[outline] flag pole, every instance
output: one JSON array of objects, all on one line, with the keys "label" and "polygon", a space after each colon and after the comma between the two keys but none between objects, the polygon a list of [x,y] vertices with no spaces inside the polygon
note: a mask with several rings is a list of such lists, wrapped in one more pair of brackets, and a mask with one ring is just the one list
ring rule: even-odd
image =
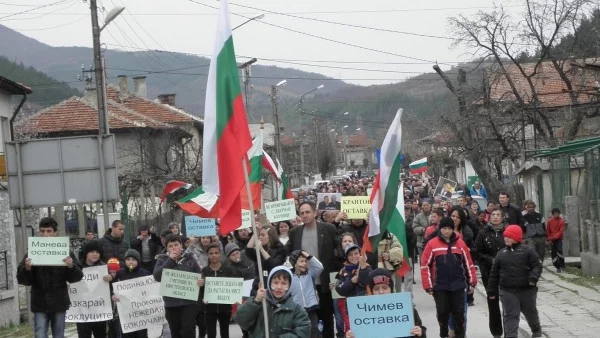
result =
[{"label": "flag pole", "polygon": [[[249,209],[252,219],[252,231],[256,236],[257,239],[258,237],[255,221],[254,208],[253,204],[252,193],[250,187],[248,172],[248,160],[247,155],[243,158],[242,162],[248,197]],[[256,254],[257,260],[256,258],[259,274],[259,287],[265,288],[263,274],[261,254],[259,245],[262,245],[257,243],[255,245]],[[268,312],[267,307],[266,298],[263,298],[262,303],[264,321],[265,329],[265,338],[269,338]]]}]

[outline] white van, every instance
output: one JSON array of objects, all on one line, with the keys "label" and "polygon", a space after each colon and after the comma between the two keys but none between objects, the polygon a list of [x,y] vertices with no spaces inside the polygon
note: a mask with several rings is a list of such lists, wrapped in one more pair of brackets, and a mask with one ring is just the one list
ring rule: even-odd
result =
[{"label": "white van", "polygon": [[319,185],[321,185],[323,183],[328,183],[331,181],[327,180],[316,180],[313,185],[314,189],[318,189]]}]

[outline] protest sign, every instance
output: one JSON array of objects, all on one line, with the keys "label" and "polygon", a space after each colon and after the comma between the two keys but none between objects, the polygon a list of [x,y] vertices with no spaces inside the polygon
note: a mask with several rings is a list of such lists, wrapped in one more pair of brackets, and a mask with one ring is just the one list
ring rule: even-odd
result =
[{"label": "protest sign", "polygon": [[368,213],[371,208],[370,197],[368,196],[346,196],[342,198],[341,208],[341,212],[347,213],[348,219],[366,219]]},{"label": "protest sign", "polygon": [[411,293],[404,292],[400,293],[353,297],[347,298],[347,306],[350,323],[350,327],[356,338],[368,338],[373,337],[373,332],[377,332],[377,337],[384,338],[403,337],[407,337],[411,336],[411,331],[414,326],[414,317],[411,297]]},{"label": "protest sign", "polygon": [[[332,294],[332,299],[335,299],[346,298],[346,297],[339,295],[339,293],[334,288],[331,290]],[[330,280],[333,284],[336,280],[336,274],[337,276],[338,272],[331,272],[330,275]]]},{"label": "protest sign", "polygon": [[115,295],[119,298],[119,302],[116,302],[118,312],[123,333],[127,333],[145,329],[156,326],[161,326],[166,323],[163,299],[160,293],[160,284],[155,280],[153,276],[146,276],[113,283],[113,290]]},{"label": "protest sign", "polygon": [[244,280],[243,283],[243,289],[242,296],[245,297],[250,297],[251,292],[254,280],[252,279],[248,279],[250,280]]},{"label": "protest sign", "polygon": [[291,220],[296,218],[296,212],[294,199],[280,200],[282,201],[269,202],[265,203],[265,208],[266,216],[269,222],[274,223],[287,220]]},{"label": "protest sign", "polygon": [[69,248],[70,244],[69,237],[28,237],[28,258],[31,258],[32,265],[43,266],[62,266],[66,265],[62,260],[70,256],[70,250]]},{"label": "protest sign", "polygon": [[163,269],[162,274],[160,290],[161,295],[174,298],[184,299],[196,301],[198,299],[199,289],[198,281],[201,277],[201,274],[171,269]]},{"label": "protest sign", "polygon": [[342,193],[317,193],[317,210],[321,211],[324,210],[341,210],[341,205]]},{"label": "protest sign", "polygon": [[186,234],[187,237],[194,236],[198,237],[205,236],[212,236],[216,235],[216,223],[215,219],[211,218],[202,218],[195,216],[185,216],[185,220]]},{"label": "protest sign", "polygon": [[457,186],[457,182],[448,179],[444,177],[440,177],[434,192],[434,197],[436,197],[449,201],[455,192]]},{"label": "protest sign", "polygon": [[242,209],[242,224],[236,229],[240,229],[251,228],[252,226],[252,215],[250,211],[248,210]]},{"label": "protest sign", "polygon": [[100,266],[87,267],[82,270],[84,275],[81,281],[69,285],[69,296],[71,304],[70,308],[66,312],[65,321],[79,323],[103,321],[109,320],[113,318],[110,295],[109,283],[103,280],[103,277],[108,274],[108,269],[105,264]]},{"label": "protest sign", "polygon": [[227,304],[242,303],[242,297],[244,282],[242,278],[214,277],[206,277],[204,295],[204,301],[210,304]]}]

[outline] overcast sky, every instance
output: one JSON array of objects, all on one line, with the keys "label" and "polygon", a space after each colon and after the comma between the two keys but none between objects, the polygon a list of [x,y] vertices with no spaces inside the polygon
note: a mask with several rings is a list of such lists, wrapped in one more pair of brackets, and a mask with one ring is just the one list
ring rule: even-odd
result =
[{"label": "overcast sky", "polygon": [[[490,10],[493,6],[493,0],[432,0],[428,1],[384,0],[369,1],[347,0],[232,0],[230,4],[232,26],[237,26],[250,18],[265,12],[265,19],[248,23],[234,31],[234,41],[239,63],[247,60],[243,56],[259,58],[259,63],[300,69],[320,73],[360,85],[397,82],[422,72],[431,72],[432,62],[452,64],[470,59],[470,55],[462,48],[451,48],[452,41],[440,37],[453,37],[448,28],[447,17],[461,14],[470,15],[479,10]],[[111,49],[133,50],[146,49],[167,50],[208,56],[212,51],[217,15],[217,10],[206,6],[218,7],[218,2],[213,0],[155,0],[102,0],[97,3],[106,10],[98,15],[103,18],[110,9],[116,6],[126,6],[127,10],[102,32],[102,41]],[[92,46],[91,26],[89,16],[89,3],[80,0],[0,0],[0,23],[47,44],[54,46]],[[294,16],[397,31],[387,32],[338,25],[271,13],[268,11],[289,14]],[[506,0],[501,3],[511,11],[517,11],[518,0]],[[439,37],[435,38],[398,33],[406,32]],[[371,51],[344,44],[351,44],[381,51]],[[20,15],[8,15],[32,9],[36,10]],[[305,33],[315,36],[304,35],[289,30]],[[48,4],[53,4],[42,8],[34,8]],[[327,41],[316,37],[339,41]],[[280,59],[279,63],[268,59]],[[238,5],[257,8],[245,8]]]}]

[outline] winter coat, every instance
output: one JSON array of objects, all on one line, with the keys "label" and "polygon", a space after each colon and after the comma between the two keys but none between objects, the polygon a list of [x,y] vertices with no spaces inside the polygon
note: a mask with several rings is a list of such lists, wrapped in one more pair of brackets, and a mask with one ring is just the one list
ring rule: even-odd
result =
[{"label": "winter coat", "polygon": [[564,236],[564,233],[566,225],[564,220],[563,218],[559,218],[558,220],[553,217],[547,221],[547,233],[546,238],[549,242],[550,241],[562,240]]},{"label": "winter coat", "polygon": [[[209,266],[207,266],[202,269],[202,277],[205,281],[207,277],[227,277],[232,278],[241,277],[237,271],[225,265],[221,264],[218,270],[214,270]],[[232,304],[204,304],[204,297],[205,287],[201,287],[199,295],[199,303],[204,305],[204,310],[208,313],[213,313],[232,312]]]},{"label": "winter coat", "polygon": [[430,224],[429,221],[429,215],[431,215],[431,212],[427,214],[424,213],[424,212],[420,212],[422,213],[417,214],[413,221],[412,228],[414,233],[417,238],[417,246],[420,248],[424,247],[423,246],[423,238],[425,234],[425,230],[428,226]]},{"label": "winter coat", "polygon": [[[282,299],[275,299],[269,290],[266,297],[267,307],[267,313],[269,325],[269,336],[281,338],[310,338],[311,323],[307,313],[302,306],[296,303],[291,296],[291,288]],[[250,337],[265,337],[264,315],[263,310],[262,303],[257,303],[253,296],[243,304],[239,306],[234,317],[235,322],[243,329],[250,331]],[[272,270],[268,279],[267,285],[270,285],[270,278],[274,272],[283,269],[291,273],[287,268],[281,266]]]},{"label": "winter coat", "polygon": [[202,246],[199,242],[197,245],[189,245],[186,251],[192,253],[196,259],[198,264],[201,269],[208,265],[208,254],[203,250]]},{"label": "winter coat", "polygon": [[[402,262],[403,258],[403,248],[398,239],[390,232],[386,231],[382,236],[378,246],[378,262],[377,266],[380,268],[383,268],[390,271],[396,271],[400,266]],[[381,255],[385,252],[389,252],[389,260],[387,261],[383,260],[383,256]]]},{"label": "winter coat", "polygon": [[118,259],[122,268],[125,267],[124,258],[126,252],[129,248],[128,244],[121,238],[117,238],[113,237],[110,233],[106,233],[104,237],[98,240],[99,244],[100,244],[103,251],[101,256],[101,260],[107,263],[109,259],[114,257]]},{"label": "winter coat", "polygon": [[229,259],[223,264],[228,267],[237,272],[237,274],[243,278],[244,280],[248,280],[256,278],[256,271],[255,264],[244,255],[240,255],[240,262],[234,262]]},{"label": "winter coat", "polygon": [[[148,244],[151,258],[154,259],[156,255],[160,253],[162,249],[163,249],[160,241],[160,237],[158,237],[154,234],[151,234],[148,240]],[[142,240],[137,238],[133,240],[131,244],[131,248],[134,249],[139,253],[141,257],[143,257],[142,252],[143,249]]]},{"label": "winter coat", "polygon": [[478,254],[479,264],[482,269],[491,269],[492,264],[495,257],[500,250],[505,247],[503,232],[505,228],[504,225],[500,230],[496,229],[490,224],[479,232],[475,244]]},{"label": "winter coat", "polygon": [[527,289],[535,286],[540,278],[542,271],[542,264],[537,253],[533,247],[519,243],[516,243],[509,247],[506,247],[499,252],[495,258],[491,269],[490,276],[487,288],[487,294],[490,296],[498,296],[498,288],[508,291],[513,291]]},{"label": "winter coat", "polygon": [[25,261],[27,254],[17,268],[17,279],[19,284],[27,286],[31,286],[31,312],[43,312],[48,313],[63,312],[70,308],[70,301],[67,283],[75,283],[80,281],[83,277],[83,273],[73,252],[69,255],[73,260],[73,267],[69,268],[65,266],[32,266],[30,271],[25,270]]},{"label": "winter coat", "polygon": [[524,233],[525,233],[523,215],[519,207],[513,204],[508,204],[506,207],[502,206],[499,207],[504,211],[505,224],[508,225],[518,225],[522,227]]},{"label": "winter coat", "polygon": [[483,185],[480,185],[479,193],[476,189],[475,191],[474,185],[472,185],[470,191],[471,196],[480,196],[487,200],[488,198],[488,196],[487,191]]},{"label": "winter coat", "polygon": [[546,226],[544,218],[542,214],[537,212],[527,213],[523,215],[524,225],[525,230],[524,235],[525,238],[544,237],[546,236]]},{"label": "winter coat", "polygon": [[124,268],[116,272],[115,279],[115,281],[122,281],[136,278],[140,277],[149,276],[151,273],[140,267],[139,262],[138,263],[138,267],[137,265],[134,269],[130,270],[128,268]]},{"label": "winter coat", "polygon": [[315,287],[315,281],[320,275],[323,270],[323,265],[316,257],[310,256],[307,259],[308,268],[306,272],[302,274],[296,274],[294,269],[292,269],[293,275],[292,274],[291,292],[294,302],[301,305],[308,310],[312,310],[318,308],[319,300]]},{"label": "winter coat", "polygon": [[[372,269],[369,265],[366,269],[359,269],[357,265],[351,265],[346,262],[345,266],[340,271],[336,277],[335,288],[339,295],[346,297],[361,296],[366,295],[366,287],[368,283],[368,277]],[[352,282],[352,278],[358,274],[357,284]]]},{"label": "winter coat", "polygon": [[421,261],[421,272],[423,288],[428,291],[435,290],[453,291],[463,289],[468,285],[475,286],[477,283],[476,273],[467,244],[453,232],[448,243],[440,235],[430,240],[425,247]]},{"label": "winter coat", "polygon": [[[269,255],[269,259],[265,260],[261,255],[261,261],[263,270],[269,272],[276,267],[284,264],[286,257],[286,252],[284,246],[280,243],[279,243],[273,247],[265,249]],[[246,248],[246,255],[249,259],[255,263],[257,263],[256,254],[256,248]],[[258,268],[258,264],[255,265],[256,276],[263,276],[263,272],[259,273]]]},{"label": "winter coat", "polygon": [[[162,254],[158,255],[153,274],[154,277],[157,282],[161,282],[163,269],[169,269],[197,273],[202,273],[193,254],[185,251],[176,263],[172,258],[169,258],[167,254]],[[163,296],[164,303],[164,307],[175,307],[184,306],[197,303],[195,301]]]}]

